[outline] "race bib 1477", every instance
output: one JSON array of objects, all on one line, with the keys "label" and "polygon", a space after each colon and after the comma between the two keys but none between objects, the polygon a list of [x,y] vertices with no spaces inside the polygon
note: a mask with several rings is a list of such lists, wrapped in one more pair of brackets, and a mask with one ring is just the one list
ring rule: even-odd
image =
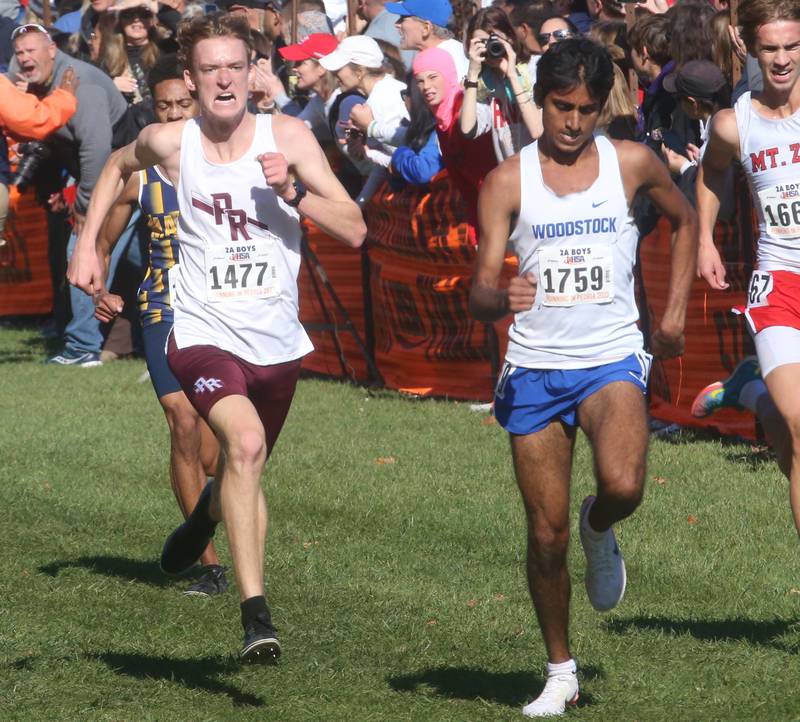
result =
[{"label": "race bib 1477", "polygon": [[205,251],[206,281],[206,297],[209,302],[250,298],[267,298],[279,295],[281,290],[277,270],[277,240],[274,236],[270,239],[255,238],[241,243],[219,245],[207,247]]}]

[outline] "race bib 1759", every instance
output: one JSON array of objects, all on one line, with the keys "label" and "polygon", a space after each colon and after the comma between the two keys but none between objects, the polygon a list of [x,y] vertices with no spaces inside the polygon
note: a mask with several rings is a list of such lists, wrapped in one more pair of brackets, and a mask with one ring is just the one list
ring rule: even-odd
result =
[{"label": "race bib 1759", "polygon": [[550,247],[539,249],[539,287],[544,306],[571,306],[583,304],[597,304],[610,303],[614,297],[613,266],[613,252],[610,246],[602,244],[588,244],[581,247]]}]

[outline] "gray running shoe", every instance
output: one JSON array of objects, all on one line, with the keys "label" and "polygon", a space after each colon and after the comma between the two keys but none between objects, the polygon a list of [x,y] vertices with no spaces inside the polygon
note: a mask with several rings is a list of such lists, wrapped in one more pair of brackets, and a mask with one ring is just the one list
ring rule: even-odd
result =
[{"label": "gray running shoe", "polygon": [[228,585],[225,574],[226,568],[219,565],[208,565],[201,570],[202,574],[196,581],[183,592],[185,596],[205,598],[218,595],[227,591]]},{"label": "gray running shoe", "polygon": [[580,536],[586,559],[585,583],[589,600],[595,610],[603,612],[614,608],[623,598],[626,586],[626,572],[624,560],[617,543],[614,533],[611,528],[599,535],[591,529],[588,520],[589,511],[595,500],[595,496],[587,496],[582,505],[580,515]]}]

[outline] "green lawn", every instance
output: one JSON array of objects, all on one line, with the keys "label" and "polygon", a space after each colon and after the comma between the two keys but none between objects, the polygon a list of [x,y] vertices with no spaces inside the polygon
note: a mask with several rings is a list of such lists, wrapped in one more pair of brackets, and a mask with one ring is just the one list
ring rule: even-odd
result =
[{"label": "green lawn", "polygon": [[[524,702],[541,688],[544,655],[524,580],[524,526],[504,432],[466,404],[415,400],[321,380],[302,381],[286,427],[264,477],[272,524],[266,557],[269,599],[285,650],[278,667],[241,668],[235,660],[241,640],[236,591],[205,602],[180,595],[187,581],[166,579],[156,564],[164,538],[180,519],[167,478],[168,433],[150,384],[138,382],[144,363],[126,360],[95,369],[53,368],[38,363],[45,350],[34,330],[0,328],[0,503],[3,513],[0,560],[0,720],[270,720],[275,721],[516,720]],[[752,453],[749,445],[682,437],[652,443],[645,503],[618,533],[628,566],[628,596],[613,613],[598,616],[589,605],[582,585],[583,559],[577,539],[570,552],[573,586],[572,644],[582,672],[581,705],[567,720],[800,720],[800,550],[788,507],[787,484],[772,461]],[[574,511],[593,484],[587,446],[579,442],[573,491]],[[223,533],[217,535],[221,554],[228,559]]]}]

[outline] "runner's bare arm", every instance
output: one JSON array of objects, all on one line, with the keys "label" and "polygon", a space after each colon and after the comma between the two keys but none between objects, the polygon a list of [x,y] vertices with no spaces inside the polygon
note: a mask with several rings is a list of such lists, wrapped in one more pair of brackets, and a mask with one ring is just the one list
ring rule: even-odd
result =
[{"label": "runner's bare arm", "polygon": [[512,278],[507,289],[500,288],[501,275],[506,251],[507,242],[520,207],[519,155],[514,155],[488,174],[480,191],[478,204],[479,226],[479,237],[475,272],[470,293],[469,310],[473,317],[484,322],[493,322],[508,314],[528,310],[533,306],[536,290],[535,279],[529,274]]},{"label": "runner's bare arm", "polygon": [[648,147],[641,143],[625,142],[618,146],[624,152],[620,154],[621,166],[626,174],[629,167],[632,171],[632,189],[645,192],[663,216],[669,220],[673,229],[670,276],[666,306],[658,328],[651,336],[651,349],[655,355],[666,359],[683,354],[685,317],[692,285],[695,275],[697,252],[697,216],[687,199],[674,184],[667,168]]},{"label": "runner's bare arm", "polygon": [[721,290],[728,288],[729,284],[725,281],[726,271],[719,252],[714,243],[713,233],[720,207],[720,202],[724,187],[726,174],[732,161],[738,158],[739,136],[734,110],[728,109],[718,112],[713,118],[708,143],[701,166],[698,171],[696,184],[697,206],[699,223],[698,275],[705,279],[712,289]]},{"label": "runner's bare arm", "polygon": [[84,225],[77,240],[75,253],[70,261],[67,275],[69,282],[90,295],[102,288],[102,270],[95,251],[97,236],[108,211],[123,192],[127,180],[133,172],[173,158],[179,151],[181,134],[184,122],[149,125],[143,129],[136,141],[113,152],[105,164],[91,197]]},{"label": "runner's bare arm", "polygon": [[105,219],[97,238],[95,250],[103,272],[103,286],[104,286],[111,254],[119,239],[129,223],[134,212],[138,205],[138,196],[140,183],[139,174],[135,173],[128,178],[121,195],[114,204]]},{"label": "runner's bare arm", "polygon": [[332,172],[324,153],[310,130],[303,122],[289,116],[274,116],[273,127],[278,153],[266,153],[258,156],[267,182],[281,198],[290,202],[296,195],[292,176],[296,177],[307,187],[308,193],[300,202],[298,210],[324,231],[354,248],[361,246],[366,236],[366,226],[361,211]]}]

